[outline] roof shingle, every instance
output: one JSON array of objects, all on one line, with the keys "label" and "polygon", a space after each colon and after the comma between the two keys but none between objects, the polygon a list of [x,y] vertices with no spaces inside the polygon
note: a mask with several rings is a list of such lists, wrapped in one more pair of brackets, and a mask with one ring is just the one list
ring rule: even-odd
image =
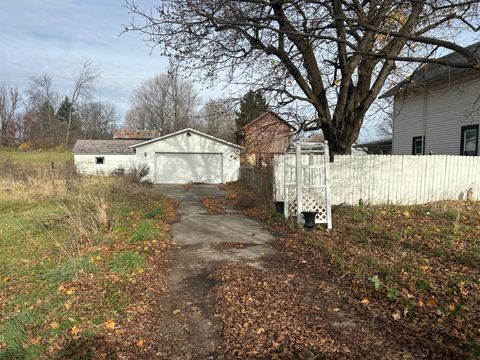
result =
[{"label": "roof shingle", "polygon": [[131,155],[135,154],[134,149],[129,147],[130,146],[142,142],[142,140],[126,140],[117,139],[113,140],[77,140],[73,148],[72,152],[75,154],[120,154]]}]

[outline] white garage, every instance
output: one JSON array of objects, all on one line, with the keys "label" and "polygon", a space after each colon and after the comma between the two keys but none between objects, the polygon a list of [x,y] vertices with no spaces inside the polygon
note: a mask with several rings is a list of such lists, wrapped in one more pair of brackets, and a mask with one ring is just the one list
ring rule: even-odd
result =
[{"label": "white garage", "polygon": [[208,183],[212,184],[229,182],[238,180],[240,164],[240,146],[192,129],[188,128],[177,132],[129,146],[135,150],[137,167],[148,166],[149,172],[145,179],[154,183],[175,184],[181,184],[191,182]]}]

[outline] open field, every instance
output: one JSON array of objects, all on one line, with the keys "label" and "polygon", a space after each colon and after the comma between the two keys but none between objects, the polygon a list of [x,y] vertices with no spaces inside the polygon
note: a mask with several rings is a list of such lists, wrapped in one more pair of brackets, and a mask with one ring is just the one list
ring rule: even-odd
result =
[{"label": "open field", "polygon": [[73,154],[69,151],[58,152],[50,150],[34,151],[21,151],[10,149],[0,148],[0,159],[10,159],[17,162],[36,164],[51,164],[51,162],[58,163],[63,163],[67,161],[73,160]]},{"label": "open field", "polygon": [[[440,202],[417,206],[340,206],[333,210],[334,229],[330,231],[320,228],[312,232],[297,229],[281,215],[276,214],[267,206],[262,206],[258,195],[238,184],[230,184],[225,187],[229,194],[225,204],[241,206],[245,213],[262,221],[278,236],[274,244],[281,256],[271,260],[269,271],[254,269],[242,266],[236,269],[220,269],[218,279],[224,281],[216,290],[217,312],[224,322],[225,343],[233,344],[232,351],[247,357],[253,354],[260,356],[285,347],[312,359],[319,355],[328,358],[348,357],[361,358],[477,358],[480,354],[480,202]],[[324,343],[318,347],[312,346],[320,337]],[[248,303],[248,309],[238,305]],[[242,332],[234,331],[241,326]]]},{"label": "open field", "polygon": [[[56,169],[55,173],[42,169],[28,169],[22,164],[0,160],[0,165],[3,175],[0,181],[0,307],[0,359],[89,358],[92,348],[107,348],[128,331],[128,320],[131,306],[145,306],[139,303],[137,285],[143,283],[143,278],[154,276],[155,283],[162,284],[166,266],[162,259],[167,257],[169,224],[175,216],[175,205],[152,187],[140,185],[126,178],[77,178],[69,168]],[[140,344],[140,336],[136,339],[130,339],[118,347]],[[118,323],[124,324],[121,331]]]}]

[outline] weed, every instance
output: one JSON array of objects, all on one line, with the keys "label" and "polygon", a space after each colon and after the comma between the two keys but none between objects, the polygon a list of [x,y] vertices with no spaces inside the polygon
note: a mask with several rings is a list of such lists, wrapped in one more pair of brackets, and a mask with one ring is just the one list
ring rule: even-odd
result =
[{"label": "weed", "polygon": [[475,340],[472,340],[466,344],[467,351],[472,355],[472,358],[480,358],[480,342]]},{"label": "weed", "polygon": [[42,277],[45,279],[57,281],[63,281],[72,280],[76,278],[83,273],[93,273],[95,270],[95,266],[87,257],[83,257],[79,259],[68,259],[57,267],[46,272]]},{"label": "weed", "polygon": [[165,214],[165,210],[164,206],[161,206],[145,214],[144,217],[146,219],[154,219],[158,216]]},{"label": "weed", "polygon": [[417,289],[421,290],[430,291],[432,289],[430,284],[426,280],[422,279],[420,279],[416,281],[415,285]]},{"label": "weed", "polygon": [[62,242],[61,251],[68,257],[77,257],[81,252],[82,248],[89,246],[96,245],[98,240],[109,236],[115,227],[108,214],[108,204],[104,193],[96,193],[92,192],[81,197],[77,198],[75,202],[65,205],[64,209],[66,214],[65,222],[71,235]]},{"label": "weed", "polygon": [[159,230],[155,227],[152,221],[148,220],[143,220],[145,221],[140,222],[135,229],[130,239],[131,242],[146,241],[155,239],[159,234]]},{"label": "weed", "polygon": [[145,177],[150,173],[150,169],[147,165],[143,165],[139,167],[133,167],[127,171],[125,171],[125,176],[124,174],[121,178],[125,183],[130,184],[135,184],[150,185],[151,183],[147,181],[145,181]]},{"label": "weed", "polygon": [[27,325],[33,321],[33,317],[31,311],[28,311],[15,315],[0,326],[0,344],[4,344],[5,348],[0,350],[0,359],[16,359],[35,358],[39,355],[40,349],[38,346],[25,347],[25,343],[27,339]]},{"label": "weed", "polygon": [[109,269],[113,272],[121,274],[130,274],[143,268],[146,263],[144,257],[132,251],[123,251],[115,256],[108,264]]},{"label": "weed", "polygon": [[387,289],[387,298],[391,301],[397,301],[398,299],[399,292],[397,288],[393,287],[391,287]]}]

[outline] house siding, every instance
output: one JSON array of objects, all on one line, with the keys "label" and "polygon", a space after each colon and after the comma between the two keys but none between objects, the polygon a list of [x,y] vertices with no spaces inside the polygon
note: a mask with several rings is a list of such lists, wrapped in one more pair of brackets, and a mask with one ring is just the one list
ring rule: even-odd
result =
[{"label": "house siding", "polygon": [[403,96],[399,95],[395,96],[394,107],[393,150],[393,154],[411,154],[413,136],[425,136],[425,153],[459,155],[460,151],[461,131],[462,126],[480,123],[480,80],[477,76],[463,79],[446,80],[430,85],[427,90],[419,91]]},{"label": "house siding", "polygon": [[[135,168],[136,164],[136,159],[135,154],[128,155],[120,154],[74,154],[74,163],[79,174],[86,175],[109,175],[120,169],[127,171],[127,172]],[[95,164],[95,157],[104,157],[104,164]]]}]

